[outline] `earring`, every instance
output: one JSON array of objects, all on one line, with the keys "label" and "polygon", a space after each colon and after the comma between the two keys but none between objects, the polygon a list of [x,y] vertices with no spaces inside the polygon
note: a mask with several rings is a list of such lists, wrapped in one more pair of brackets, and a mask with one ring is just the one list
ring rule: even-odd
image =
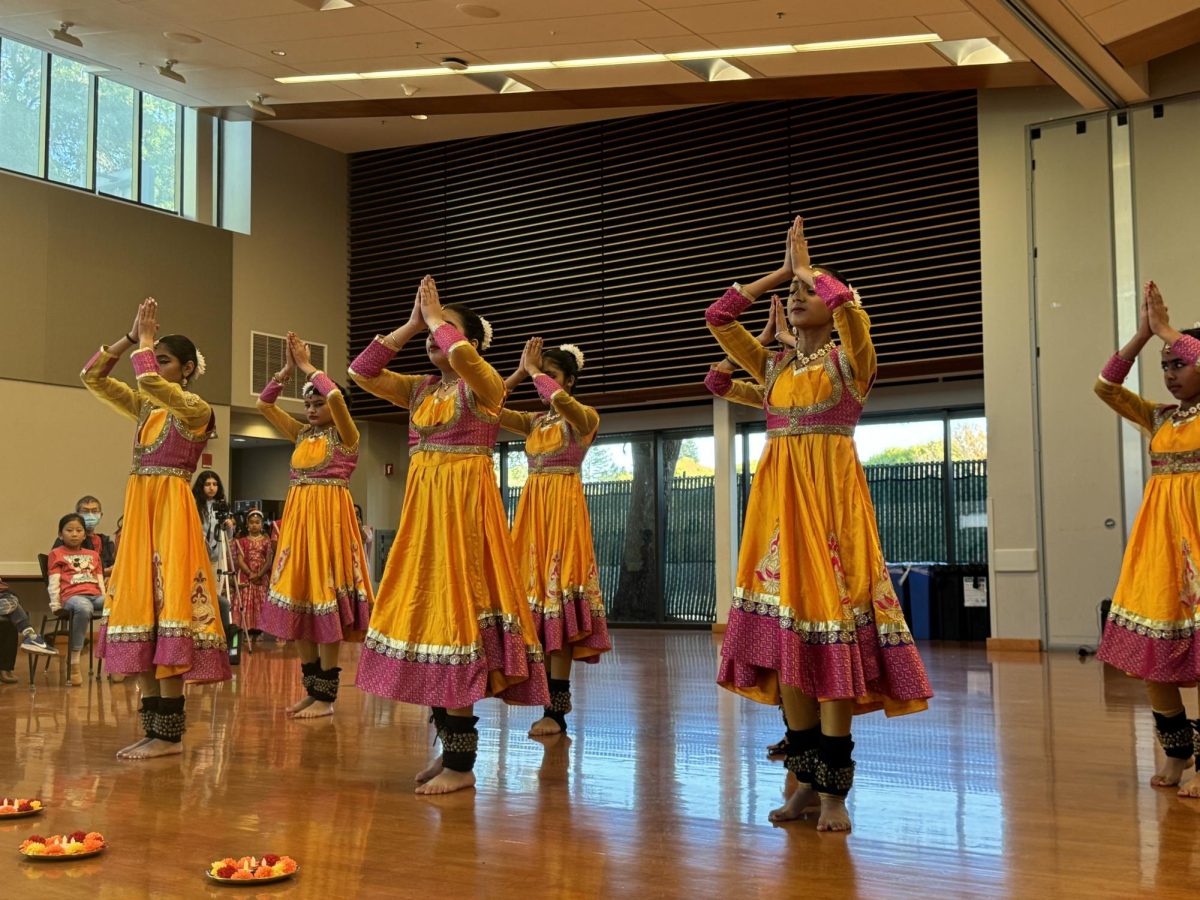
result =
[{"label": "earring", "polygon": [[182,385],[185,389],[186,388],[188,384],[188,380],[189,380],[187,376],[183,376],[182,381]]}]

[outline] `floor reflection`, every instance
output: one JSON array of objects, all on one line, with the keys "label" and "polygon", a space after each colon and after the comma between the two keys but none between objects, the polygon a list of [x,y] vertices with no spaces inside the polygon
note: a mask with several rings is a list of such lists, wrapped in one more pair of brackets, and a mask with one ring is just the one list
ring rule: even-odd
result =
[{"label": "floor reflection", "polygon": [[[412,795],[412,777],[433,750],[425,711],[380,700],[345,686],[335,717],[295,723],[281,712],[297,692],[298,668],[292,648],[268,645],[245,657],[233,683],[188,690],[189,735],[183,758],[141,762],[117,761],[111,754],[132,738],[137,702],[134,683],[60,687],[56,665],[35,684],[0,689],[0,794],[43,797],[51,808],[39,818],[0,825],[0,843],[77,828],[104,832],[112,848],[100,859],[51,867],[0,854],[1,883],[37,889],[39,896],[227,896],[202,877],[210,861],[229,855],[288,853],[302,865],[296,882],[254,890],[256,897],[465,896],[747,896],[1043,896],[1056,890],[1107,896],[1184,896],[1200,869],[1200,806],[1145,786],[1153,765],[1151,723],[1138,683],[1068,655],[989,657],[980,649],[954,645],[923,648],[937,696],[926,713],[888,721],[879,713],[855,721],[858,773],[850,804],[856,828],[850,837],[816,834],[814,820],[773,828],[765,817],[782,799],[784,768],[765,759],[764,747],[782,734],[778,712],[721,692],[712,684],[718,644],[701,632],[617,631],[611,657],[576,672],[570,736],[533,740],[525,735],[537,711],[480,703],[479,790],[432,799]],[[345,652],[343,685],[352,685],[357,652]]]}]

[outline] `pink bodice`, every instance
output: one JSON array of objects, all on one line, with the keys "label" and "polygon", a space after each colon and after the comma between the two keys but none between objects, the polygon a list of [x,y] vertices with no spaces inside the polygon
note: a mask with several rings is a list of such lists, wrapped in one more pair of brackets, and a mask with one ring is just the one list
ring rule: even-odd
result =
[{"label": "pink bodice", "polygon": [[[464,380],[459,379],[455,392],[455,411],[448,421],[427,426],[418,426],[414,421],[415,415],[410,414],[409,439],[411,455],[422,451],[491,456],[500,428],[498,417],[490,415],[478,406],[475,396],[468,388]],[[435,376],[430,376],[416,385],[411,396],[409,409],[415,414],[426,397],[436,389],[441,379]]]},{"label": "pink bodice", "polygon": [[588,449],[580,440],[574,429],[564,420],[560,419],[556,424],[545,424],[545,420],[553,413],[541,413],[536,416],[533,422],[531,434],[544,427],[558,427],[562,434],[562,444],[553,451],[542,453],[529,452],[527,443],[526,454],[529,474],[579,474]]},{"label": "pink bodice", "polygon": [[349,488],[349,479],[357,466],[358,454],[357,450],[350,450],[342,443],[336,425],[330,425],[319,429],[305,428],[296,439],[297,446],[303,441],[324,439],[326,450],[324,458],[314,466],[306,467],[291,466],[289,476],[290,485],[320,484],[333,485]]},{"label": "pink bodice", "polygon": [[766,398],[764,402],[768,437],[818,433],[852,436],[862,413],[864,400],[855,384],[853,374],[840,348],[835,347],[824,359],[824,371],[832,386],[832,392],[826,399],[807,407],[775,407],[770,402],[771,390],[777,378],[794,359],[794,351],[778,352],[767,364]]}]

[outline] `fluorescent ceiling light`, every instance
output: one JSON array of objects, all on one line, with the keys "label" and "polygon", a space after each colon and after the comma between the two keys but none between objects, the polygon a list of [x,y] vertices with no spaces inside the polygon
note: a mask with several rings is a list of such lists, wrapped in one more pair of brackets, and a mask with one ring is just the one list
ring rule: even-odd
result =
[{"label": "fluorescent ceiling light", "polygon": [[341,73],[339,74],[332,74],[297,76],[280,77],[275,79],[278,83],[307,83],[347,81],[362,80],[364,76],[358,73]]},{"label": "fluorescent ceiling light", "polygon": [[793,45],[796,52],[811,52],[845,50],[916,44],[933,43],[941,40],[940,35],[933,33],[918,34],[849,40],[819,42]]},{"label": "fluorescent ceiling light", "polygon": [[504,64],[492,64],[470,65],[467,71],[471,73],[500,73],[543,70],[556,68],[558,64],[548,61],[530,62]]},{"label": "fluorescent ceiling light", "polygon": [[917,34],[804,44],[718,49],[551,61],[540,61],[470,65],[462,71],[449,70],[444,66],[411,69],[339,74],[290,76],[275,78],[277,82],[290,84],[375,79],[435,77],[459,74],[476,74],[619,66],[671,62],[686,62],[787,54],[791,53],[846,50],[941,42],[940,36],[934,33]]},{"label": "fluorescent ceiling light", "polygon": [[553,62],[554,68],[606,67],[611,66],[665,62],[669,61],[665,54],[655,53],[653,54],[566,60]]},{"label": "fluorescent ceiling light", "polygon": [[356,4],[351,0],[321,0],[319,11],[329,11],[342,9],[353,8]]},{"label": "fluorescent ceiling light", "polygon": [[742,48],[722,50],[718,49],[671,53],[665,54],[668,60],[675,61],[701,60],[730,57],[735,58],[793,53],[796,52],[792,45],[776,45],[770,46]]}]

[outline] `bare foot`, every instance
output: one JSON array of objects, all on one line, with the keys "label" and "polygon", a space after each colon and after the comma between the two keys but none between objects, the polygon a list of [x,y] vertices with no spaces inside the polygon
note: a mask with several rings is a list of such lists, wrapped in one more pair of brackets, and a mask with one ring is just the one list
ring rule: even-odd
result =
[{"label": "bare foot", "polygon": [[423,770],[415,776],[414,781],[419,784],[425,784],[440,774],[443,770],[443,759],[440,754]]},{"label": "bare foot", "polygon": [[1179,785],[1185,770],[1191,766],[1191,759],[1183,760],[1169,757],[1165,757],[1157,772],[1150,780],[1150,784],[1155,787],[1173,787]]},{"label": "bare foot", "polygon": [[311,703],[302,708],[292,716],[296,719],[307,719],[318,718],[332,715],[334,711],[334,704],[329,702],[313,700]]},{"label": "bare foot", "polygon": [[301,700],[287,708],[287,714],[292,715],[306,708],[315,702],[314,698],[305,695]]},{"label": "bare foot", "polygon": [[769,821],[776,823],[796,820],[817,809],[819,804],[819,798],[817,792],[810,786],[799,786],[787,799],[782,807],[772,810],[768,815]]},{"label": "bare foot", "polygon": [[849,832],[851,828],[851,822],[844,798],[827,794],[820,794],[820,813],[817,826],[818,832]]},{"label": "bare foot", "polygon": [[140,747],[127,753],[125,759],[143,759],[182,754],[182,743],[153,739],[148,741]]},{"label": "bare foot", "polygon": [[118,751],[116,755],[117,758],[126,758],[130,752],[139,748],[150,742],[152,739],[148,737],[143,737],[134,743]]},{"label": "bare foot", "polygon": [[447,794],[461,790],[474,787],[476,780],[473,772],[460,772],[444,768],[440,773],[427,782],[414,789],[416,794],[425,795]]},{"label": "bare foot", "polygon": [[1186,798],[1200,798],[1200,773],[1198,773],[1179,789],[1178,796]]},{"label": "bare foot", "polygon": [[563,729],[555,720],[548,717],[543,717],[533,724],[529,732],[529,736],[534,737],[545,736],[549,736],[562,733]]}]

